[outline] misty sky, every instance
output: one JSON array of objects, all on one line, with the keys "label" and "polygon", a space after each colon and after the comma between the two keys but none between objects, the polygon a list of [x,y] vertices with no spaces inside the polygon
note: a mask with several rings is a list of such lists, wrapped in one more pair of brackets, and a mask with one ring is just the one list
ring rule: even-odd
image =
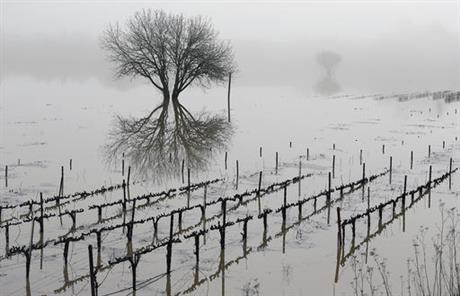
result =
[{"label": "misty sky", "polygon": [[336,72],[336,77],[344,91],[364,91],[369,92],[428,89],[460,88],[460,1],[328,1],[249,3],[232,1],[202,2],[163,2],[147,1],[134,3],[114,1],[33,1],[3,1],[1,9],[1,29],[2,67],[3,77],[29,76],[46,80],[61,80],[72,79],[80,81],[93,77],[108,85],[113,84],[110,66],[104,59],[104,52],[99,48],[98,39],[108,24],[118,21],[122,23],[137,10],[144,8],[160,8],[170,12],[192,15],[200,14],[211,18],[221,38],[231,40],[239,69],[238,78],[241,86],[289,85],[309,92],[323,74],[322,69],[315,64],[314,56],[319,51],[325,49],[334,51],[342,55],[342,61]]}]

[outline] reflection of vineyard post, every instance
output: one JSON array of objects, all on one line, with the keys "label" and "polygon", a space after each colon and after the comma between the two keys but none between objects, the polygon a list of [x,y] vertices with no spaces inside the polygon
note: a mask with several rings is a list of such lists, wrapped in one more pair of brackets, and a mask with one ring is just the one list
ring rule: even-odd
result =
[{"label": "reflection of vineyard post", "polygon": [[9,187],[8,186],[8,165],[6,165],[5,168],[5,188]]},{"label": "reflection of vineyard post", "polygon": [[194,237],[195,239],[195,250],[194,252],[196,257],[195,272],[195,279],[194,277],[195,283],[198,283],[199,279],[199,232],[197,235],[196,233]]},{"label": "reflection of vineyard post", "polygon": [[88,245],[89,263],[90,284],[91,290],[91,294],[92,296],[96,296],[97,294],[97,282],[95,272],[94,270],[93,257],[92,245]]},{"label": "reflection of vineyard post", "polygon": [[340,261],[342,246],[342,237],[341,218],[341,208],[339,207],[336,208],[337,212],[337,224],[338,228],[337,237],[337,251],[336,266],[335,279],[335,283],[337,283],[339,274]]},{"label": "reflection of vineyard post", "polygon": [[173,238],[173,229],[174,219],[174,215],[175,214],[171,213],[170,220],[170,227],[169,240],[167,244],[167,274],[170,275],[171,269],[172,250]]}]

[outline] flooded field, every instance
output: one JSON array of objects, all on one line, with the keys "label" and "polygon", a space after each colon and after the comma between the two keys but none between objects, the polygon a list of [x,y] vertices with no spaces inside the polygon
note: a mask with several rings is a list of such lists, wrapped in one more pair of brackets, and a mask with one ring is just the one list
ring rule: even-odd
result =
[{"label": "flooded field", "polygon": [[[7,80],[1,109],[5,116],[2,139],[1,197],[0,284],[5,295],[90,295],[91,283],[97,286],[98,295],[125,295],[132,294],[145,295],[355,295],[357,264],[365,260],[371,265],[384,259],[393,295],[407,295],[408,259],[414,256],[414,240],[425,226],[427,266],[435,255],[430,240],[438,234],[439,227],[448,210],[458,206],[460,187],[457,165],[460,160],[460,103],[434,99],[432,95],[404,100],[384,95],[354,95],[331,97],[306,97],[291,89],[248,88],[235,86],[232,90],[232,133],[226,145],[205,151],[206,166],[192,166],[166,153],[164,168],[168,168],[166,176],[158,167],[149,173],[136,168],[128,153],[109,163],[104,148],[114,124],[114,114],[140,116],[157,103],[145,86],[122,91],[106,88],[93,81],[80,84],[68,82],[62,84],[17,78]],[[203,111],[226,115],[226,87],[188,93],[181,102],[192,115]],[[376,291],[386,291],[376,270],[374,277]],[[88,245],[92,246],[93,281],[90,271]],[[29,281],[25,277],[29,265]],[[340,222],[336,214],[340,207]]]},{"label": "flooded field", "polygon": [[240,296],[460,296],[460,165],[460,1],[401,1],[217,1],[67,1],[26,1],[0,0],[0,296],[44,295],[65,296],[153,295]]}]

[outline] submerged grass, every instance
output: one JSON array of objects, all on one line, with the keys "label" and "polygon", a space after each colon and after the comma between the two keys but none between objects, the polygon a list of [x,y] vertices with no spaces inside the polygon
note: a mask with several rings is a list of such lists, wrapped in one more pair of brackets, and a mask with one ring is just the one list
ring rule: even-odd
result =
[{"label": "submerged grass", "polygon": [[456,243],[460,234],[459,221],[459,212],[457,208],[445,209],[444,204],[440,204],[441,223],[436,226],[435,234],[428,240],[428,227],[421,227],[418,234],[413,241],[413,255],[407,259],[407,276],[400,276],[400,284],[391,278],[391,272],[387,265],[387,259],[379,256],[374,249],[369,253],[372,260],[368,262],[366,254],[354,255],[351,261],[351,269],[353,273],[353,279],[351,284],[354,296],[371,296],[382,295],[391,296],[395,295],[422,296],[460,296],[460,267],[458,259],[458,254],[460,246]]}]

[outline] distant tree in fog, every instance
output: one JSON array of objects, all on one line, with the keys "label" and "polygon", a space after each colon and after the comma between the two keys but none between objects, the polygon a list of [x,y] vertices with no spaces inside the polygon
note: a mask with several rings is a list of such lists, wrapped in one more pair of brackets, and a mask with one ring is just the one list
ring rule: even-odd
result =
[{"label": "distant tree in fog", "polygon": [[325,68],[327,77],[331,77],[333,72],[333,69],[339,64],[341,60],[341,56],[338,54],[334,52],[330,51],[322,51],[316,55],[316,61],[317,61],[319,65],[323,66]]},{"label": "distant tree in fog", "polygon": [[333,77],[333,72],[338,64],[339,64],[341,60],[341,56],[335,52],[329,51],[320,51],[316,56],[316,60],[318,64],[322,66],[325,70],[325,76],[316,84],[314,88],[317,93],[324,95],[331,95],[340,91],[340,86]]},{"label": "distant tree in fog", "polygon": [[116,65],[116,77],[128,76],[133,78],[141,77],[146,79],[163,94],[163,107],[167,106],[171,100],[174,104],[178,104],[178,97],[185,89],[192,85],[209,86],[213,83],[222,82],[227,78],[228,74],[234,70],[234,65],[232,49],[229,43],[218,39],[218,35],[209,20],[200,16],[188,18],[180,14],[168,14],[164,11],[147,9],[137,12],[128,20],[125,27],[121,28],[119,24],[110,25],[103,34],[102,41],[103,48],[108,51],[110,60]]}]

